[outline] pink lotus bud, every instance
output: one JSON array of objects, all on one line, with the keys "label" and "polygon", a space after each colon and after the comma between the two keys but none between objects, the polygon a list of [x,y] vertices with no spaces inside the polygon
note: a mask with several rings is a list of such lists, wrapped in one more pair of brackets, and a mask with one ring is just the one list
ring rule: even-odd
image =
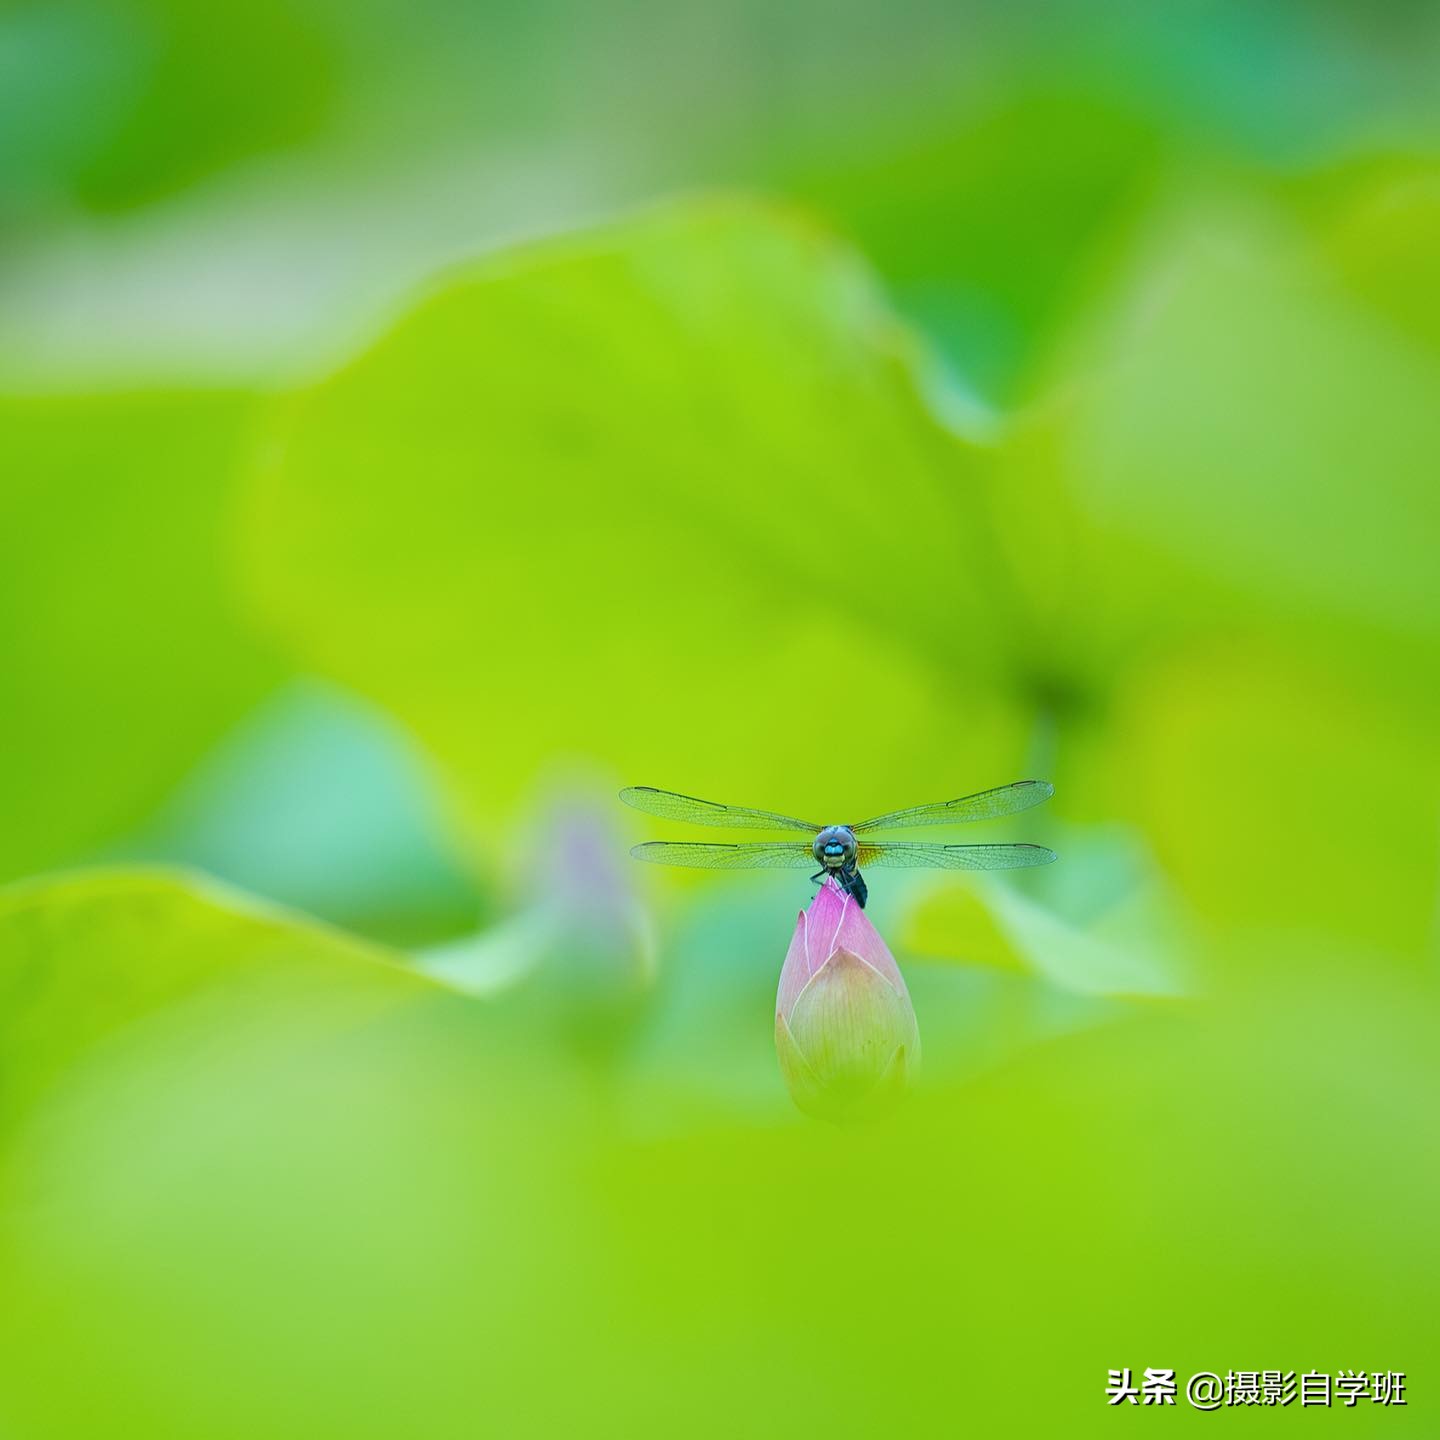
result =
[{"label": "pink lotus bud", "polygon": [[780,976],[776,1015],[776,1045],[782,1072],[796,1104],[807,1113],[834,1121],[876,1114],[898,1100],[919,1063],[919,1038],[915,1015],[903,978],[887,946],[856,901],[828,878],[806,912],[801,912]]}]

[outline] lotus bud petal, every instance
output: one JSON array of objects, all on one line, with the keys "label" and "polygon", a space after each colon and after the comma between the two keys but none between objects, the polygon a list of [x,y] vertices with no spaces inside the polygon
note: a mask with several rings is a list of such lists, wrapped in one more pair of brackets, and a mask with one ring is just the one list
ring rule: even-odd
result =
[{"label": "lotus bud petal", "polygon": [[919,1064],[919,1038],[915,1016],[905,983],[888,947],[856,901],[828,878],[807,912],[801,912],[780,976],[776,1013],[776,1043],[781,1069],[796,1104],[808,1114],[835,1121],[878,1114],[899,1099]]}]

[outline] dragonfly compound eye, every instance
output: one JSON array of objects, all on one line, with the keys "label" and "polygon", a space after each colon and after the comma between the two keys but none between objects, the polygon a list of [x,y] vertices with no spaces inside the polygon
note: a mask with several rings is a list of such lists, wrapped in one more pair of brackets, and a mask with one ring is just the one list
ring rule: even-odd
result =
[{"label": "dragonfly compound eye", "polygon": [[854,840],[847,831],[841,827],[830,826],[821,830],[814,841],[813,852],[815,859],[823,866],[832,869],[850,864],[854,854]]}]

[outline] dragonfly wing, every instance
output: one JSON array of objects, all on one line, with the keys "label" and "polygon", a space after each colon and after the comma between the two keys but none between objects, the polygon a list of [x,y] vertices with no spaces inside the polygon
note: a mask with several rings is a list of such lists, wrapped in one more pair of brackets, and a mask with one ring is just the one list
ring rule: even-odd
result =
[{"label": "dragonfly wing", "polygon": [[1024,780],[956,799],[890,812],[861,822],[850,827],[855,834],[874,830],[938,824],[950,824],[995,818],[1020,812],[1045,801],[1053,794],[1053,784],[1040,780]]},{"label": "dragonfly wing", "polygon": [[743,844],[673,842],[651,842],[635,846],[630,853],[634,858],[654,863],[697,868],[732,869],[767,868],[798,868],[813,867],[817,865],[810,845],[780,842]]},{"label": "dragonfly wing", "polygon": [[1051,863],[1057,859],[1056,853],[1046,847],[1024,843],[961,845],[895,842],[878,842],[857,846],[857,863],[862,870],[877,867],[904,867],[976,870],[982,871],[1031,867]]},{"label": "dragonfly wing", "polygon": [[657,817],[707,826],[730,828],[788,829],[816,833],[823,827],[805,821],[773,812],[743,807],[728,806],[650,787],[623,788],[618,797],[626,804]]}]

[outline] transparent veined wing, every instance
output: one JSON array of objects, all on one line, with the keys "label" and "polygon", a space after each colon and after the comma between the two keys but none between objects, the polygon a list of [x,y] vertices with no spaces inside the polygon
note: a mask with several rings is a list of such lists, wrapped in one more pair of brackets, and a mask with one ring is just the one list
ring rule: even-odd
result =
[{"label": "transparent veined wing", "polygon": [[714,827],[765,829],[788,829],[816,833],[823,827],[796,818],[758,809],[723,805],[672,792],[642,786],[623,789],[619,798],[632,807],[661,818]]},{"label": "transparent veined wing", "polygon": [[1024,780],[948,801],[916,806],[884,814],[861,822],[850,827],[857,834],[883,829],[940,824],[950,824],[989,819],[1010,815],[1038,805],[1053,795],[1053,784],[1040,780]]},{"label": "transparent veined wing", "polygon": [[857,864],[861,870],[879,867],[945,868],[982,871],[1031,867],[1051,863],[1057,859],[1056,853],[1046,847],[1024,843],[959,845],[947,845],[917,842],[876,842],[857,846]]},{"label": "transparent veined wing", "polygon": [[635,846],[630,853],[634,858],[654,863],[697,868],[734,869],[767,868],[817,868],[811,845],[788,842],[735,844],[688,842],[650,842]]}]

